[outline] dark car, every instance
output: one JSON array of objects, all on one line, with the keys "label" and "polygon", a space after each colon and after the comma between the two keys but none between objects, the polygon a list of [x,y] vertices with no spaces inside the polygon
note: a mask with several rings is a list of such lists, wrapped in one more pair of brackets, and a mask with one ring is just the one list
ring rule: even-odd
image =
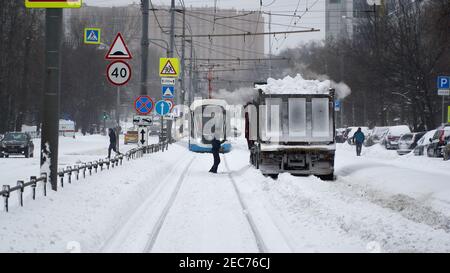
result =
[{"label": "dark car", "polygon": [[398,142],[398,148],[397,153],[400,155],[404,155],[409,153],[416,148],[418,141],[424,136],[426,132],[422,132],[418,133],[411,133],[403,134],[400,138]]},{"label": "dark car", "polygon": [[447,142],[446,146],[443,147],[443,157],[445,161],[446,161],[450,159],[450,136],[449,136],[447,137],[446,138],[446,144]]},{"label": "dark car", "polygon": [[17,132],[9,132],[4,135],[4,138],[0,142],[0,157],[9,157],[9,155],[23,155],[27,158],[34,156],[34,145],[31,138],[27,133]]},{"label": "dark car", "polygon": [[433,137],[430,139],[430,143],[427,148],[427,155],[430,157],[442,157],[443,155],[443,149],[447,143],[446,144],[446,140],[450,135],[450,125],[446,125],[438,128],[435,133]]}]

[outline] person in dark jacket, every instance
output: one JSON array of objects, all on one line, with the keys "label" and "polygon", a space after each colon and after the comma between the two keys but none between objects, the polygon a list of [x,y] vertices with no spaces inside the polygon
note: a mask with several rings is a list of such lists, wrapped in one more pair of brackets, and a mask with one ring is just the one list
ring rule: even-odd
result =
[{"label": "person in dark jacket", "polygon": [[110,144],[108,150],[108,158],[110,158],[111,154],[111,150],[112,150],[117,154],[119,153],[116,148],[117,147],[116,144],[117,144],[116,140],[116,136],[115,131],[111,128],[110,127],[109,132]]},{"label": "person in dark jacket", "polygon": [[360,156],[361,154],[362,146],[365,139],[365,135],[364,134],[361,130],[361,128],[358,128],[357,132],[353,135],[353,142],[354,142],[356,146],[356,150],[357,156]]},{"label": "person in dark jacket", "polygon": [[220,157],[219,153],[220,153],[221,142],[214,137],[214,138],[211,143],[212,145],[212,152],[214,159],[214,163],[209,172],[216,173],[217,173],[217,170],[220,163]]}]

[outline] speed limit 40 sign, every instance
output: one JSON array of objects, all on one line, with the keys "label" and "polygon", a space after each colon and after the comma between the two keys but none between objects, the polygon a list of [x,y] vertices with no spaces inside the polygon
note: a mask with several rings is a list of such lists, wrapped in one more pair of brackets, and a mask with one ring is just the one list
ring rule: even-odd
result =
[{"label": "speed limit 40 sign", "polygon": [[124,85],[130,80],[131,76],[131,68],[126,62],[119,60],[111,63],[107,68],[107,77],[110,82],[115,85],[119,86]]}]

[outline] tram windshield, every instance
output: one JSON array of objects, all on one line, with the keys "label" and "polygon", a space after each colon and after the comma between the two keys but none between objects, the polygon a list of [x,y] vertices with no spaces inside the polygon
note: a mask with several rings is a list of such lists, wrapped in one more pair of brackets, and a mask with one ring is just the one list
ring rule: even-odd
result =
[{"label": "tram windshield", "polygon": [[226,125],[225,126],[226,116],[226,112],[224,108],[220,106],[216,105],[203,105],[195,109],[193,113],[193,129],[191,132],[191,137],[195,138],[196,140],[206,144],[210,144],[212,139],[215,138],[221,141],[225,139]]}]

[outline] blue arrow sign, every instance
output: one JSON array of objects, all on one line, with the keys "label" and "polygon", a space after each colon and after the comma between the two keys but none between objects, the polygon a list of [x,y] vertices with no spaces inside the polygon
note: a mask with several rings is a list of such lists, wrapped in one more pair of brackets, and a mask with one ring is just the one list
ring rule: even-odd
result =
[{"label": "blue arrow sign", "polygon": [[438,79],[438,89],[441,89],[446,90],[450,89],[450,76],[439,76]]},{"label": "blue arrow sign", "polygon": [[158,114],[163,116],[169,113],[170,111],[171,106],[167,101],[161,100],[155,104],[155,110],[157,113]]},{"label": "blue arrow sign", "polygon": [[172,98],[174,97],[175,87],[173,86],[164,86],[166,85],[162,86],[162,97],[165,98]]},{"label": "blue arrow sign", "polygon": [[341,107],[341,104],[340,100],[335,100],[335,111],[340,111]]}]

